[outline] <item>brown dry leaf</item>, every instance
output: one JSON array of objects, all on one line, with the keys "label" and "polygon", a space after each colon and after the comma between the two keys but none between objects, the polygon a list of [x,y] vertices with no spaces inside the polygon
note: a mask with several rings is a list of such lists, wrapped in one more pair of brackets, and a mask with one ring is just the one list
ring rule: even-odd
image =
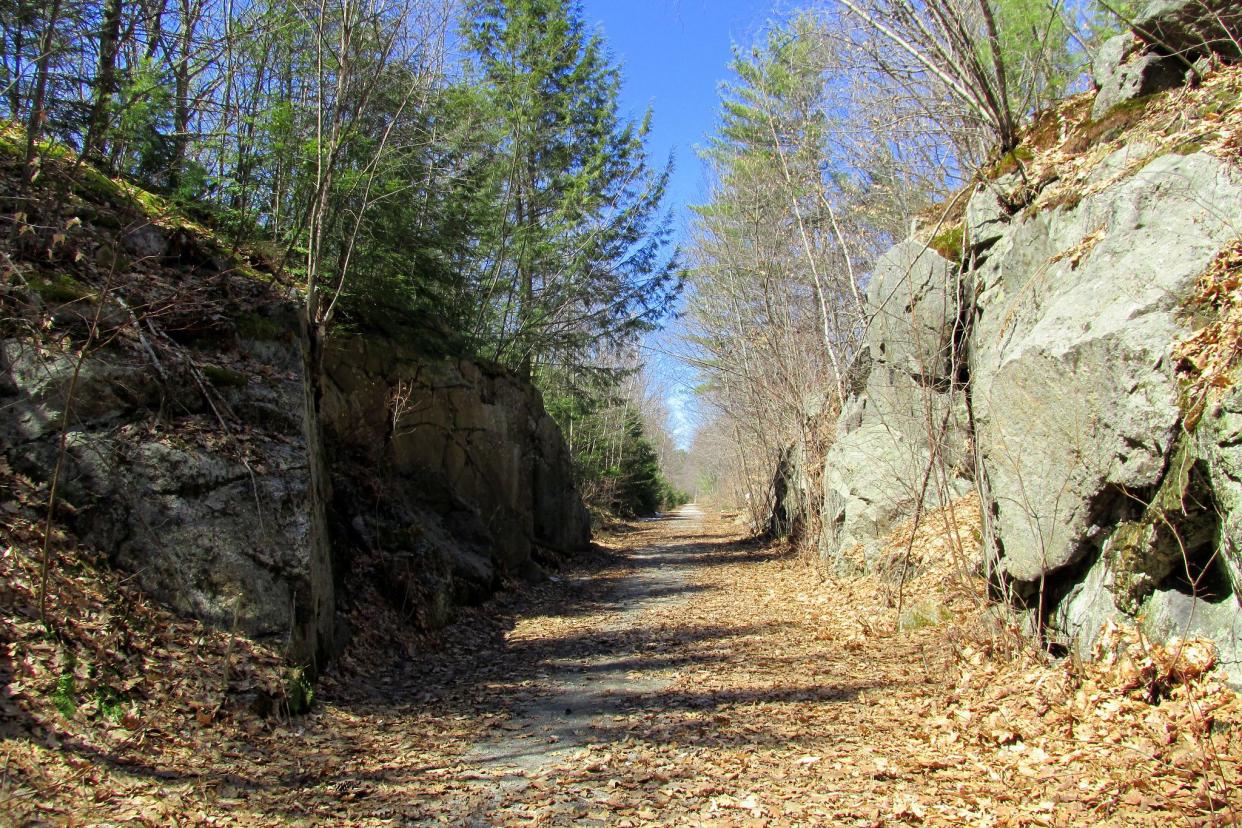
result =
[{"label": "brown dry leaf", "polygon": [[[971,574],[978,505],[971,498],[896,531],[884,555],[910,564],[906,594],[947,609],[938,621],[898,631],[895,583],[886,574],[828,581],[794,551],[747,543],[732,524],[706,519],[642,523],[603,540],[608,552],[522,594],[508,592],[433,637],[412,632],[380,602],[358,608],[356,642],[321,682],[316,710],[292,721],[257,716],[247,699],[280,692],[282,667],[275,652],[171,616],[116,580],[106,569],[60,567],[56,587],[64,611],[59,643],[49,642],[21,611],[0,620],[14,672],[4,702],[18,710],[18,729],[0,741],[13,819],[97,822],[122,819],[250,825],[311,824],[683,825],[984,824],[1151,824],[1222,821],[1237,807],[1242,717],[1237,698],[1213,677],[1211,649],[1196,641],[1156,649],[1120,627],[1105,634],[1100,664],[1052,662],[986,609],[986,587]],[[72,651],[77,664],[120,672],[113,685],[136,705],[112,723],[85,694],[74,719],[64,719],[48,699]],[[35,568],[21,551],[0,557],[3,597],[10,607],[30,607]],[[597,711],[566,712],[565,698],[601,684]],[[654,602],[637,590],[654,571],[671,578]],[[482,750],[491,744],[526,757],[515,771]],[[228,653],[233,693],[221,702],[219,683]],[[32,529],[1,513],[15,539]]]}]

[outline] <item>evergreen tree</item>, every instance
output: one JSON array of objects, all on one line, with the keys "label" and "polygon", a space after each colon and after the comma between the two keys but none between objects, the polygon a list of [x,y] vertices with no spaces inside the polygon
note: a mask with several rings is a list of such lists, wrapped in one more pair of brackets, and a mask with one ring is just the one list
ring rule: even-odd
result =
[{"label": "evergreen tree", "polygon": [[472,285],[478,299],[472,333],[490,355],[529,374],[540,361],[576,364],[593,347],[619,344],[650,328],[669,308],[681,286],[677,254],[669,252],[670,218],[660,212],[672,164],[654,171],[647,162],[644,145],[651,113],[635,124],[618,115],[619,70],[609,61],[599,36],[585,32],[580,4],[571,0],[472,0],[467,6],[466,42],[474,57],[478,89],[495,134],[488,162],[491,214],[479,230],[479,255]]},{"label": "evergreen tree", "polygon": [[749,413],[748,424],[762,440],[784,445],[800,433],[806,412],[815,404],[819,388],[840,387],[857,344],[861,301],[853,265],[870,232],[850,202],[859,185],[852,171],[841,169],[829,140],[835,125],[826,103],[824,37],[814,17],[802,14],[785,26],[773,27],[759,48],[737,52],[731,66],[737,78],[723,86],[720,126],[704,155],[716,177],[709,204],[696,207],[693,291],[689,304],[691,338],[708,367],[710,387],[725,407]]}]

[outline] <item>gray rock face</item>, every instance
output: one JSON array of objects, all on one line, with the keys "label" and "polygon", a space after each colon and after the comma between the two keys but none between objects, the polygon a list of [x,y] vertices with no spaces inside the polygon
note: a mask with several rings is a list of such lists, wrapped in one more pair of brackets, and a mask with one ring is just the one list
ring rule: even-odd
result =
[{"label": "gray rock face", "polygon": [[876,362],[906,374],[921,385],[944,386],[951,380],[954,330],[958,314],[956,269],[946,260],[916,241],[905,241],[896,245],[877,262],[867,294],[869,324],[866,339],[869,353]]},{"label": "gray rock face", "polygon": [[100,455],[94,492],[107,497],[108,505],[95,513],[89,536],[99,541],[112,536],[115,561],[136,574],[140,584],[181,612],[229,628],[235,621],[241,630],[254,637],[292,640],[295,621],[292,614],[298,593],[309,593],[312,539],[306,459],[300,447],[275,442],[262,448],[264,475],[253,479],[243,463],[202,449],[181,448],[162,441],[144,442],[107,454],[107,446],[83,441],[76,448]]},{"label": "gray rock face", "polygon": [[1098,93],[1093,105],[1092,118],[1100,119],[1118,104],[1180,85],[1191,71],[1201,71],[1201,64],[1214,55],[1231,61],[1242,57],[1238,44],[1242,36],[1242,6],[1232,0],[1151,0],[1133,23],[1133,30],[1139,42],[1128,32],[1105,42],[1093,60],[1092,73]]},{"label": "gray rock face", "polygon": [[1239,34],[1242,30],[1242,7],[1234,0],[1151,0],[1133,22],[1134,31],[1156,51],[1166,55],[1175,55],[1185,59],[1187,66],[1196,59],[1212,52],[1232,59],[1241,56],[1238,47]]},{"label": "gray rock face", "polygon": [[[262,344],[265,359],[243,363],[247,371],[261,370],[284,379],[243,383],[220,391],[221,402],[232,407],[251,432],[244,446],[206,428],[203,441],[170,436],[177,430],[146,426],[163,405],[182,413],[205,415],[205,402],[187,377],[172,390],[163,386],[143,359],[115,350],[97,352],[82,363],[68,419],[66,460],[60,489],[65,502],[74,507],[78,535],[133,573],[138,586],[182,613],[271,642],[304,665],[318,664],[333,651],[334,597],[322,502],[316,495],[312,465],[319,462],[305,421],[302,350],[295,336]],[[0,446],[11,465],[38,478],[55,466],[58,440],[77,360],[73,355],[42,355],[23,342],[0,343],[0,404],[13,414],[0,422]],[[285,413],[279,419],[248,420],[245,413],[271,408]]]},{"label": "gray rock face", "polygon": [[965,219],[965,230],[966,238],[971,247],[977,250],[984,248],[996,242],[1004,233],[1010,222],[1012,211],[1007,204],[1010,196],[1022,181],[1017,174],[1011,173],[999,177],[995,180],[982,183],[970,198],[967,204]]},{"label": "gray rock face", "polygon": [[1109,74],[1097,78],[1099,89],[1092,108],[1092,119],[1100,119],[1118,104],[1181,85],[1185,80],[1187,68],[1179,59],[1149,52],[1137,55],[1114,67]]},{"label": "gray rock face", "polygon": [[327,378],[323,409],[337,490],[349,493],[373,485],[385,491],[382,508],[355,498],[336,498],[343,522],[364,525],[363,545],[410,562],[410,594],[420,594],[435,608],[422,618],[430,627],[444,622],[453,603],[467,603],[490,594],[500,577],[538,577],[537,558],[546,552],[569,553],[585,547],[590,541],[590,519],[574,486],[571,460],[558,427],[545,411],[537,390],[507,373],[466,360],[434,359],[385,343],[370,343],[355,339],[336,342],[325,356]]},{"label": "gray rock face", "polygon": [[[531,384],[467,360],[431,359],[380,342],[348,342],[328,350],[321,407],[313,408],[305,383],[309,371],[299,337],[287,332],[268,339],[240,339],[227,348],[214,341],[195,350],[197,362],[220,361],[213,403],[234,418],[224,432],[193,379],[181,375],[162,383],[141,354],[114,348],[96,352],[78,367],[75,354],[49,355],[15,339],[0,343],[0,455],[17,471],[39,479],[55,466],[62,423],[70,423],[60,498],[74,510],[77,535],[131,573],[139,586],[180,613],[266,641],[307,667],[318,667],[337,650],[335,570],[345,571],[350,551],[373,556],[379,591],[427,626],[443,625],[456,605],[477,603],[494,593],[502,577],[538,577],[541,555],[576,551],[590,543],[590,519],[574,487],[571,460],[559,430]],[[169,428],[158,412],[172,410],[187,421]],[[67,417],[65,409],[76,368],[76,391]],[[292,314],[275,328],[297,324]]]},{"label": "gray rock face", "polygon": [[1131,33],[1127,32],[1108,39],[1102,44],[1092,60],[1091,68],[1093,81],[1097,89],[1102,88],[1131,54],[1138,48],[1139,44]]},{"label": "gray rock face", "polygon": [[[932,501],[966,492],[973,476],[983,507],[986,568],[1032,616],[1032,627],[1088,656],[1104,622],[1114,618],[1140,623],[1154,640],[1193,635],[1213,639],[1231,682],[1242,682],[1242,386],[1213,403],[1188,433],[1171,353],[1193,324],[1187,310],[1204,269],[1235,236],[1242,209],[1242,173],[1207,154],[1157,156],[1153,146],[1134,144],[1104,160],[1086,179],[1091,190],[1073,207],[1005,209],[1011,180],[977,192],[967,211],[968,238],[981,254],[964,291],[950,265],[912,241],[899,244],[877,264],[868,293],[871,319],[861,361],[871,368],[836,420],[837,439],[826,455],[821,551],[839,563],[861,546],[866,566],[881,537],[914,512],[928,464],[951,470],[945,490],[922,493]],[[959,296],[973,296],[973,316],[959,322]],[[964,348],[969,371],[954,369]]]},{"label": "gray rock face", "polygon": [[1206,466],[1216,508],[1221,516],[1220,537],[1226,541],[1219,545],[1220,553],[1219,562],[1231,584],[1235,595],[1242,596],[1242,521],[1242,378],[1238,378],[1239,384],[1201,419],[1195,430],[1197,454]]},{"label": "gray rock face", "polygon": [[129,230],[121,238],[122,245],[127,252],[140,259],[147,259],[160,260],[168,251],[169,247],[168,240],[161,229],[149,223],[140,225]]},{"label": "gray rock face", "polygon": [[1012,580],[1031,584],[1098,551],[1117,521],[1130,519],[1141,498],[1161,481],[1180,415],[1169,353],[1173,343],[1185,332],[1177,310],[1210,260],[1235,232],[1228,217],[1242,211],[1242,188],[1229,169],[1205,154],[1159,157],[1131,178],[1083,201],[1075,210],[1023,215],[995,245],[979,272],[978,311],[971,348],[972,399],[978,452],[990,492],[992,549],[1001,571]]},{"label": "gray rock face", "polygon": [[877,540],[911,512],[921,496],[929,504],[964,493],[972,484],[951,472],[947,491],[940,491],[941,478],[925,474],[932,462],[944,462],[949,469],[961,469],[966,452],[965,415],[960,394],[953,389],[955,329],[959,314],[958,283],[955,269],[939,255],[914,241],[899,244],[877,262],[868,290],[869,322],[865,349],[871,364],[863,392],[849,400],[838,422],[838,434],[825,459],[821,555],[841,565],[842,554],[860,545],[868,555]]},{"label": "gray rock face", "polygon": [[1181,589],[1158,589],[1144,605],[1141,616],[1143,629],[1152,640],[1167,641],[1177,638],[1205,638],[1213,641],[1216,647],[1218,663],[1225,673],[1229,683],[1236,687],[1242,686],[1242,610],[1233,594],[1218,600],[1208,600]]},{"label": "gray rock face", "polygon": [[[1242,376],[1234,375],[1235,385],[1228,395],[1206,412],[1195,429],[1195,449],[1205,467],[1216,511],[1221,520],[1217,543],[1212,551],[1219,550],[1216,559],[1205,561],[1208,567],[1219,566],[1216,579],[1217,593],[1230,586],[1238,604],[1242,606]],[[1237,643],[1238,652],[1242,653],[1242,643]],[[1242,683],[1242,674],[1237,682]]]},{"label": "gray rock face", "polygon": [[[843,553],[861,545],[868,557],[878,542],[901,520],[911,515],[920,499],[932,508],[969,492],[974,486],[966,477],[966,415],[958,392],[943,393],[916,383],[882,365],[873,370],[867,393],[852,404],[862,410],[857,425],[839,436],[826,455],[823,488],[821,554],[827,559],[839,562]],[[949,471],[947,488],[938,474],[926,475],[931,464],[942,464]]]}]

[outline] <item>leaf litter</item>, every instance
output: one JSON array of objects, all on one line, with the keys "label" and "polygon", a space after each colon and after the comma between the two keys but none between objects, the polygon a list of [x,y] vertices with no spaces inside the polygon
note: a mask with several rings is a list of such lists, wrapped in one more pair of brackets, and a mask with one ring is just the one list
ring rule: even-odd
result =
[{"label": "leaf litter", "polygon": [[[978,520],[977,504],[965,501],[896,531],[875,575],[830,578],[792,550],[745,541],[734,524],[710,515],[639,524],[610,535],[596,552],[538,587],[511,588],[435,635],[415,631],[364,599],[351,608],[355,642],[321,680],[312,712],[292,718],[280,712],[285,667],[271,648],[173,616],[63,537],[53,572],[57,609],[50,634],[36,619],[35,526],[10,510],[3,511],[3,739],[0,743],[0,814],[13,824],[654,825],[751,826],[834,825],[1237,825],[1241,707],[1213,668],[1211,645],[1192,641],[1159,648],[1122,627],[1107,630],[1093,664],[1053,659],[1027,643],[1016,620],[987,606],[984,587],[967,567]],[[563,711],[572,728],[560,728],[554,705],[583,687],[596,688],[590,711]],[[497,743],[536,757],[516,765],[479,749]],[[898,604],[941,608],[902,624]],[[674,570],[676,579],[643,580],[651,570]],[[660,594],[635,597],[635,587],[654,583]]]}]

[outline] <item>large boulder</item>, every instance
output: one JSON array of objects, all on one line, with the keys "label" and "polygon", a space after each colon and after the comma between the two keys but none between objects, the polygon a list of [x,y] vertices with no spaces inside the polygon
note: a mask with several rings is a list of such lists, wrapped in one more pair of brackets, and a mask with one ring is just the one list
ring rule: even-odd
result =
[{"label": "large boulder", "polygon": [[1232,0],[1151,0],[1132,23],[1133,32],[1127,32],[1105,41],[1093,59],[1092,74],[1098,93],[1093,105],[1092,117],[1099,120],[1118,104],[1181,85],[1192,71],[1200,72],[1204,64],[1214,56],[1230,60],[1242,57],[1238,44],[1242,33],[1242,6]]},{"label": "large boulder", "polygon": [[[273,643],[302,665],[316,667],[335,649],[335,599],[322,496],[316,425],[308,420],[303,352],[292,313],[281,336],[265,341],[240,339],[231,347],[195,353],[198,360],[228,356],[231,366],[198,373],[203,389],[184,373],[162,380],[144,353],[116,347],[94,351],[79,363],[77,353],[48,353],[16,339],[0,344],[0,402],[10,414],[0,422],[0,450],[13,467],[39,480],[56,468],[62,425],[68,425],[58,493],[72,516],[78,536],[132,574],[139,587],[181,613]],[[223,432],[209,406],[233,413],[236,432]],[[168,425],[168,411],[183,419]]]},{"label": "large boulder", "polygon": [[[1077,583],[1073,568],[1097,559],[1121,526],[1141,526],[1146,508],[1168,477],[1182,415],[1170,355],[1173,345],[1188,332],[1182,310],[1204,268],[1237,230],[1231,219],[1242,210],[1242,183],[1230,167],[1205,154],[1160,156],[1135,174],[1084,200],[1074,208],[1021,214],[992,249],[977,274],[979,288],[970,359],[977,448],[986,483],[985,513],[992,556],[1000,576],[1029,594],[1063,576]],[[1123,604],[1118,593],[1108,599]]]},{"label": "large boulder", "polygon": [[921,385],[943,387],[952,380],[956,324],[958,320],[959,294],[956,267],[921,242],[907,240],[896,245],[877,261],[867,293],[868,322],[866,340],[869,354],[874,361],[907,375]]},{"label": "large boulder", "polygon": [[1161,54],[1180,57],[1187,66],[1196,59],[1212,53],[1233,59],[1240,57],[1239,42],[1242,38],[1242,6],[1234,0],[1151,0],[1133,22],[1132,27],[1137,35],[1154,50]]},{"label": "large boulder", "polygon": [[1133,34],[1128,31],[1109,38],[1103,42],[1092,58],[1091,67],[1092,79],[1097,89],[1102,88],[1119,68],[1139,47],[1140,43]]},{"label": "large boulder", "polygon": [[1098,92],[1093,103],[1092,119],[1102,119],[1115,107],[1123,103],[1181,85],[1185,80],[1188,67],[1179,59],[1145,51],[1113,67],[1109,72],[1097,75]]}]

